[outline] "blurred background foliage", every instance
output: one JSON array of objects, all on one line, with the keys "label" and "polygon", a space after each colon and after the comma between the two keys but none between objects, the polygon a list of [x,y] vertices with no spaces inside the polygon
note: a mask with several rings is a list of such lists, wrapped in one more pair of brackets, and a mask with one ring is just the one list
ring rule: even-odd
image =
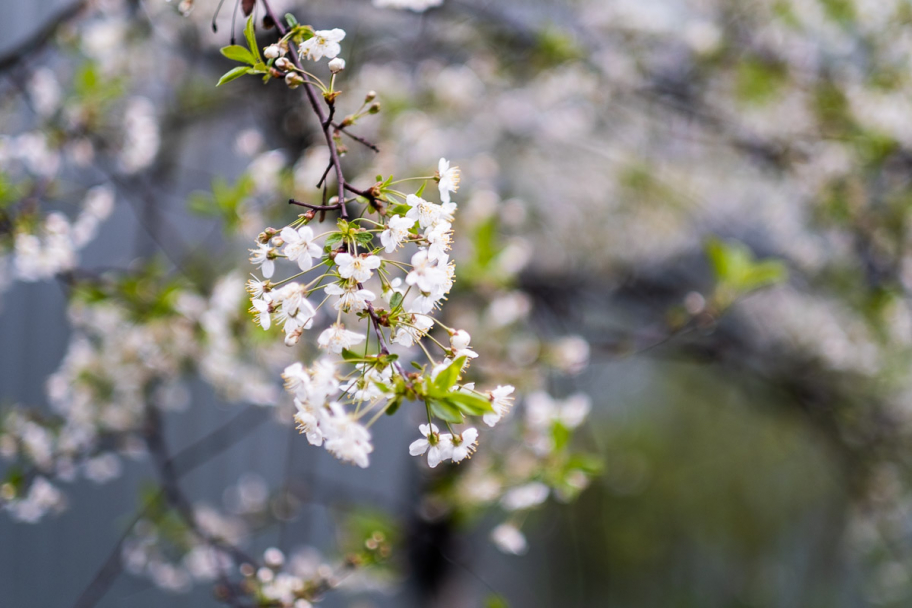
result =
[{"label": "blurred background foliage", "polygon": [[[906,0],[502,0],[450,0],[422,14],[379,10],[365,0],[339,2],[274,3],[320,26],[347,29],[345,89],[378,92],[383,112],[357,124],[357,131],[381,147],[379,155],[343,138],[361,181],[425,166],[428,158],[454,157],[463,170],[456,258],[461,266],[446,318],[471,332],[488,361],[482,374],[563,396],[582,390],[593,398],[593,416],[573,440],[581,450],[598,454],[602,472],[573,505],[552,504],[527,516],[530,553],[522,557],[499,555],[485,543],[495,514],[469,509],[424,521],[410,510],[436,491],[451,491],[460,472],[429,479],[398,460],[395,482],[415,501],[387,509],[400,526],[398,574],[407,591],[390,599],[329,599],[328,605],[540,606],[906,606],[912,596],[910,437],[912,134],[912,5]],[[40,123],[52,148],[80,137],[64,119],[23,118],[20,91],[40,63],[53,66],[85,133],[119,129],[126,97],[151,98],[161,141],[141,171],[124,170],[123,143],[95,142],[103,175],[74,174],[71,181],[113,183],[119,199],[110,229],[84,255],[105,279],[74,287],[76,302],[116,300],[138,321],[171,316],[181,288],[208,294],[221,275],[244,264],[246,237],[291,218],[282,198],[314,199],[322,165],[315,126],[296,93],[249,78],[213,87],[230,65],[218,52],[230,34],[230,9],[222,15],[217,36],[208,29],[215,2],[196,1],[188,18],[169,2],[89,2],[88,22],[118,21],[116,42],[80,31],[68,16],[42,45],[19,50],[13,65],[4,57],[3,135],[18,136],[27,120]],[[64,317],[64,304],[25,310],[49,292],[17,282],[7,289],[2,316],[4,401],[38,403],[43,377],[26,365],[45,358],[43,372],[54,371],[67,338],[61,322],[27,334],[12,331],[22,318]],[[67,210],[65,185],[35,193],[40,178],[14,179],[0,172],[0,237],[10,249],[12,229],[38,221],[21,202],[44,198]],[[35,531],[0,550],[44,578]],[[571,335],[586,340],[586,367],[561,359],[559,341]],[[383,485],[320,460],[316,469],[362,488]],[[74,570],[65,590],[46,605],[65,605],[96,565]],[[235,330],[244,344],[266,344],[240,311]],[[200,606],[207,594],[150,599],[136,600]],[[50,345],[18,362],[23,344],[34,339]],[[281,465],[269,460],[259,472],[278,485]],[[495,439],[506,461],[517,437]],[[0,587],[18,586],[9,570],[1,570]],[[79,511],[63,524],[78,527],[87,515]],[[427,543],[445,548],[445,558],[424,551]],[[40,24],[46,7],[23,21]]]}]

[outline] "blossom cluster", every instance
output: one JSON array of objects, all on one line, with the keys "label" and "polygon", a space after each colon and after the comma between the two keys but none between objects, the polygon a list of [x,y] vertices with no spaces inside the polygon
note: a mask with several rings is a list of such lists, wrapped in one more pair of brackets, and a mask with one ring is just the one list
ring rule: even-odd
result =
[{"label": "blossom cluster", "polygon": [[[309,367],[296,362],[282,374],[297,407],[296,422],[311,444],[321,446],[341,460],[367,468],[373,448],[369,429],[383,413],[393,414],[404,401],[424,401],[428,424],[420,427],[423,437],[409,446],[411,455],[427,454],[431,468],[443,460],[462,461],[475,451],[479,434],[473,426],[454,431],[450,425],[464,425],[467,416],[482,416],[491,427],[509,410],[512,387],[499,387],[490,393],[476,391],[473,383],[459,383],[469,363],[478,354],[471,350],[469,333],[444,326],[433,316],[454,286],[455,264],[450,258],[457,205],[450,197],[459,190],[460,170],[441,157],[434,175],[400,180],[378,176],[376,183],[365,191],[347,189],[357,195],[350,199],[341,180],[342,170],[334,149],[326,175],[334,166],[340,181],[338,196],[321,205],[297,203],[312,209],[281,229],[266,228],[257,238],[250,259],[261,274],[248,281],[252,313],[263,330],[281,326],[286,346],[296,345],[305,331],[312,330],[325,306],[336,310],[333,320],[319,332],[314,342],[327,353]],[[263,49],[271,76],[282,77],[290,88],[319,86],[332,117],[336,103],[335,78],[345,67],[339,57],[344,29],[317,30],[288,19],[289,29],[278,42]],[[316,62],[327,57],[332,75],[329,86],[301,66],[300,59]],[[341,217],[332,228],[317,235],[311,225],[318,211],[337,210]],[[295,265],[297,273],[274,281],[279,261]],[[429,179],[436,182],[440,203],[421,198]],[[450,344],[443,344],[431,335],[436,322],[447,332]],[[423,182],[417,191],[405,193],[398,188],[411,181]],[[419,347],[427,360],[422,365],[408,349]],[[354,219],[347,216],[350,203],[363,209]],[[399,253],[412,245],[417,248],[405,262]],[[351,330],[353,316],[365,324],[360,332]],[[255,61],[251,68],[239,68],[240,73],[264,71]],[[401,363],[407,359],[419,371],[407,373]],[[247,56],[228,48],[222,53],[242,59]],[[434,418],[451,429],[442,435]],[[291,42],[298,45],[291,59],[287,59]],[[344,119],[350,126],[360,113]],[[436,359],[427,348],[441,349]],[[374,98],[370,92],[361,108]]]}]

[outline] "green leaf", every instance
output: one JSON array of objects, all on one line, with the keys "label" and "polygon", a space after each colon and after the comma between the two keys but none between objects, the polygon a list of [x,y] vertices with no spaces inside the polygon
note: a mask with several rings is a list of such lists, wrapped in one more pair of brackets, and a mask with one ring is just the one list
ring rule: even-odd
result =
[{"label": "green leaf", "polygon": [[420,371],[423,371],[424,368],[423,368],[421,364],[420,364],[415,361],[411,361],[410,364],[416,369]]},{"label": "green leaf", "polygon": [[340,232],[335,232],[328,237],[325,241],[325,245],[329,246],[333,246],[342,241],[343,236]]},{"label": "green leaf", "polygon": [[358,243],[363,245],[369,243],[373,239],[373,235],[369,232],[364,232],[362,233],[356,233],[355,238]]},{"label": "green leaf", "polygon": [[490,400],[478,396],[470,393],[458,391],[454,391],[447,394],[445,398],[448,402],[453,404],[464,413],[471,416],[480,416],[494,411]]},{"label": "green leaf", "polygon": [[288,27],[293,28],[298,25],[298,22],[296,18],[291,13],[287,13],[285,16],[286,23],[288,24]]},{"label": "green leaf", "polygon": [[402,397],[397,397],[388,404],[385,410],[385,414],[390,416],[396,413],[401,405],[402,401]]},{"label": "green leaf", "polygon": [[421,186],[416,193],[416,196],[421,197],[427,185],[427,181],[423,182]]},{"label": "green leaf", "polygon": [[555,422],[552,427],[552,436],[554,443],[555,451],[561,451],[568,443],[572,434],[570,430],[566,426],[559,422]]},{"label": "green leaf", "polygon": [[390,305],[392,310],[394,310],[400,306],[405,296],[400,292],[395,292],[392,297],[390,301]]},{"label": "green leaf", "polygon": [[252,15],[247,21],[244,32],[250,50],[259,62],[262,62],[262,58],[260,54],[259,47],[256,38],[254,21]]},{"label": "green leaf", "polygon": [[459,375],[466,360],[465,355],[458,358],[443,370],[438,373],[435,380],[435,385],[440,392],[447,391],[457,382]]},{"label": "green leaf", "polygon": [[241,77],[242,76],[247,74],[252,69],[249,67],[240,66],[233,69],[228,72],[221,77],[216,86],[221,86],[221,85]]},{"label": "green leaf", "polygon": [[227,46],[220,49],[222,55],[229,59],[252,65],[256,64],[256,60],[252,53],[247,49],[239,45],[230,45],[232,46]]},{"label": "green leaf", "polygon": [[510,608],[508,603],[501,595],[492,594],[485,599],[484,608]]},{"label": "green leaf", "polygon": [[354,363],[373,361],[373,359],[366,359],[363,355],[354,352],[348,349],[343,349],[342,354],[344,360],[348,362],[356,362]]},{"label": "green leaf", "polygon": [[430,406],[431,411],[434,416],[442,420],[450,423],[459,424],[463,422],[463,416],[459,409],[453,404],[441,400],[435,399],[431,401]]}]

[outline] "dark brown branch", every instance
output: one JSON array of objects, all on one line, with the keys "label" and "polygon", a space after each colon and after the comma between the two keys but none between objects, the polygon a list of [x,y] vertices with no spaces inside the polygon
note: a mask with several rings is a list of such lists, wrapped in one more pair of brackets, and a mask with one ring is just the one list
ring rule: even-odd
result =
[{"label": "dark brown branch", "polygon": [[[302,85],[312,108],[317,116],[330,152],[331,161],[335,167],[339,191],[340,211],[343,219],[347,219],[347,211],[344,202],[345,180],[337,148],[331,130],[331,122],[318,100],[317,95],[312,85],[305,81]],[[280,36],[284,36],[287,30],[271,9],[268,0],[261,0],[266,13],[275,24]],[[289,48],[293,64],[300,70],[304,70],[293,43]],[[330,102],[330,117],[335,110]]]},{"label": "dark brown branch", "polygon": [[342,207],[341,203],[332,204],[328,205],[316,205],[308,203],[297,201],[293,199],[289,199],[289,204],[300,206],[310,209],[319,211],[323,211],[341,209]]},{"label": "dark brown branch", "polygon": [[338,131],[344,134],[350,138],[374,151],[375,152],[379,153],[380,149],[376,145],[365,139],[349,132],[346,128],[342,126],[337,123],[333,123],[332,126]]}]

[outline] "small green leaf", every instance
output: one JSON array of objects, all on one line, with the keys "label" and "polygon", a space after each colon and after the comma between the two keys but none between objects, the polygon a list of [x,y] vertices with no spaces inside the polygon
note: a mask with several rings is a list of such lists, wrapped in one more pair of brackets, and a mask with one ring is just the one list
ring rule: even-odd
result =
[{"label": "small green leaf", "polygon": [[427,181],[423,182],[421,186],[416,193],[416,197],[421,197],[427,185]]},{"label": "small green leaf", "polygon": [[400,292],[395,292],[392,297],[390,301],[390,307],[394,310],[400,306],[405,296]]},{"label": "small green leaf", "polygon": [[454,405],[467,415],[474,416],[480,416],[494,411],[490,400],[478,396],[470,393],[458,391],[454,391],[447,394],[446,400]]},{"label": "small green leaf", "polygon": [[262,62],[262,58],[260,54],[259,47],[256,38],[254,21],[252,16],[248,18],[245,28],[244,33],[251,52],[255,56],[258,61]]},{"label": "small green leaf", "polygon": [[465,355],[458,358],[443,370],[438,373],[435,380],[436,388],[440,391],[447,391],[457,382],[459,375],[466,360]]},{"label": "small green leaf", "polygon": [[348,362],[356,362],[354,363],[372,361],[372,359],[367,359],[362,355],[354,352],[348,349],[343,349],[342,354],[344,360]]},{"label": "small green leaf", "polygon": [[484,608],[509,608],[509,604],[502,596],[498,595],[492,594],[485,599]]},{"label": "small green leaf", "polygon": [[221,86],[221,85],[241,77],[249,72],[251,68],[242,66],[233,69],[228,72],[221,77],[216,86]]},{"label": "small green leaf", "polygon": [[439,400],[435,399],[431,401],[431,411],[434,416],[449,423],[459,424],[463,422],[463,418],[462,414],[458,408],[452,404]]},{"label": "small green leaf", "polygon": [[296,18],[291,13],[287,13],[285,16],[286,23],[288,24],[288,27],[293,28],[298,25],[298,22]]},{"label": "small green leaf", "polygon": [[391,415],[395,414],[401,405],[402,401],[402,397],[397,397],[388,404],[384,414],[392,416]]},{"label": "small green leaf", "polygon": [[232,46],[227,46],[220,49],[222,55],[229,59],[252,65],[256,64],[256,59],[248,49],[238,45],[230,45]]},{"label": "small green leaf", "polygon": [[328,237],[325,241],[325,245],[329,246],[333,246],[342,241],[343,237],[342,233],[335,232]]},{"label": "small green leaf", "polygon": [[568,443],[571,436],[571,431],[564,425],[560,422],[554,422],[552,429],[552,437],[554,441],[554,447],[555,451],[561,451]]},{"label": "small green leaf", "polygon": [[355,238],[358,243],[363,245],[369,243],[373,238],[372,233],[368,232],[363,232],[361,233],[356,233]]},{"label": "small green leaf", "polygon": [[420,364],[415,361],[411,361],[410,364],[416,369],[420,371],[423,371],[424,368],[423,368],[421,364]]}]

